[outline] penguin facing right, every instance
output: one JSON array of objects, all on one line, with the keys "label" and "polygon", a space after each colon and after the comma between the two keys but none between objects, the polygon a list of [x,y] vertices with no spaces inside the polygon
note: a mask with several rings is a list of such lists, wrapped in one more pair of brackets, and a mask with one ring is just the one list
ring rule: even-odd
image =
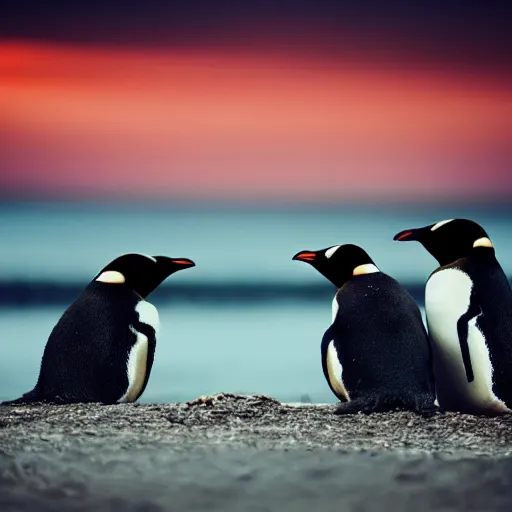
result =
[{"label": "penguin facing right", "polygon": [[356,245],[346,244],[315,251],[300,251],[292,259],[308,263],[335,285],[338,289],[332,304],[332,323],[325,333],[321,343],[321,358],[324,375],[332,391],[340,401],[335,413],[340,414],[382,412],[398,409],[411,410],[421,414],[430,414],[436,410],[430,345],[428,335],[422,321],[421,314],[413,298],[398,282],[378,269],[366,251]]},{"label": "penguin facing right", "polygon": [[485,230],[476,222],[465,219],[450,219],[420,228],[403,230],[395,235],[394,241],[419,241],[440,264],[428,278],[425,291],[425,308],[428,328],[433,345],[434,368],[438,402],[442,409],[480,415],[496,415],[509,412],[512,407],[512,291],[507,278],[496,258],[494,246]]},{"label": "penguin facing right", "polygon": [[195,266],[194,262],[184,258],[153,257],[140,254],[126,254],[115,259],[100,271],[83,292],[67,309],[51,332],[43,354],[39,377],[35,388],[16,400],[5,402],[1,405],[22,404],[36,402],[60,403],[99,402],[106,404],[135,401],[141,396],[147,385],[153,362],[159,325],[159,315],[155,307],[143,299],[172,273]]}]

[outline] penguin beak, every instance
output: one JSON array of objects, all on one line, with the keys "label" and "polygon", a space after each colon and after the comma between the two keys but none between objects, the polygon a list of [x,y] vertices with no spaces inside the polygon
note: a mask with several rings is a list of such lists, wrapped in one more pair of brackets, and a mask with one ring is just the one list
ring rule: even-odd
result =
[{"label": "penguin beak", "polygon": [[394,241],[419,241],[419,239],[421,235],[421,229],[406,229],[396,234],[393,238]]},{"label": "penguin beak", "polygon": [[301,251],[293,256],[292,260],[295,260],[308,262],[312,262],[316,259],[317,253],[310,251]]},{"label": "penguin beak", "polygon": [[179,265],[183,269],[193,267],[195,266],[195,264],[192,260],[185,258],[180,258],[178,259],[172,259],[172,263],[175,265]]},{"label": "penguin beak", "polygon": [[191,260],[187,258],[171,258],[163,256],[153,256],[158,262],[167,266],[167,268],[173,268],[173,272],[190,268],[195,266],[195,263]]}]

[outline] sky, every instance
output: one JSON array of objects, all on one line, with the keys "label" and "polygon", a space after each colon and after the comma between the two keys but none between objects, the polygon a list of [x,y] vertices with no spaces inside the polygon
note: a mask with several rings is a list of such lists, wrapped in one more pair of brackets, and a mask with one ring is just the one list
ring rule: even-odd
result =
[{"label": "sky", "polygon": [[108,3],[96,1],[13,2],[3,1],[0,18],[0,188],[4,197],[96,198],[241,201],[385,201],[490,200],[507,197],[512,188],[512,36],[508,11],[488,2],[395,2],[391,10],[388,2],[303,1],[245,2],[213,1]]}]

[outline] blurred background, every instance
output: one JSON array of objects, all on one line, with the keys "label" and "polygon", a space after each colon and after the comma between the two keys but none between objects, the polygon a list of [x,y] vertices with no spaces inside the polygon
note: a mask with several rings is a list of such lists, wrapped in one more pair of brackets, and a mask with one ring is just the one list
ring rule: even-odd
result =
[{"label": "blurred background", "polygon": [[149,298],[159,309],[163,326],[150,383],[141,401],[158,402],[191,399],[201,394],[224,391],[265,393],[286,401],[334,402],[321,371],[319,341],[330,322],[333,287],[310,267],[290,260],[297,251],[350,242],[363,245],[381,269],[402,281],[422,306],[424,283],[436,262],[417,244],[394,244],[395,232],[458,216],[480,221],[492,238],[505,271],[512,276],[511,207],[512,171],[512,21],[505,3],[463,1],[349,2],[344,0],[135,2],[3,0],[0,9],[0,359],[0,399],[14,398],[34,387],[46,338],[66,307],[104,264],[128,251],[193,258],[198,267],[173,276]]}]

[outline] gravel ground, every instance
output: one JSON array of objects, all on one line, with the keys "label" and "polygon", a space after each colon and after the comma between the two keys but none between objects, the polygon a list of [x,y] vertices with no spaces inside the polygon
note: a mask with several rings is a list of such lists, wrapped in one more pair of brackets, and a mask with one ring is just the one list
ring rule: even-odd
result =
[{"label": "gravel ground", "polygon": [[95,404],[0,407],[0,508],[3,512],[18,510],[58,511],[63,510],[135,510],[139,511],[182,510],[260,511],[271,510],[302,512],[311,509],[345,511],[512,511],[512,416],[487,418],[449,413],[426,418],[403,412],[367,415],[337,416],[332,414],[335,406],[282,404],[268,397],[224,394],[183,404],[102,406]]}]

